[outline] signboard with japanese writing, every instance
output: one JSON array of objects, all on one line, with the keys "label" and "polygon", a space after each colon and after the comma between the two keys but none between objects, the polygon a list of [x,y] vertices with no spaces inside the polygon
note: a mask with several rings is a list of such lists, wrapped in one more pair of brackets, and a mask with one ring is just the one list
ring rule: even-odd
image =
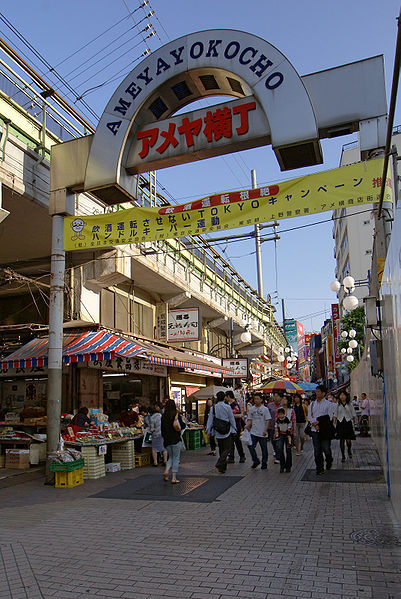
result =
[{"label": "signboard with japanese writing", "polygon": [[167,167],[180,163],[193,161],[266,144],[270,132],[267,119],[264,113],[253,96],[249,96],[243,99],[224,103],[179,115],[163,121],[158,121],[144,126],[136,133],[134,142],[130,149],[125,166],[129,173],[134,174]]},{"label": "signboard with japanese writing", "polygon": [[233,374],[230,374],[230,378],[248,378],[248,358],[222,358],[222,364],[223,368],[227,368],[233,372]]},{"label": "signboard with japanese writing", "polygon": [[161,341],[167,341],[167,321],[168,307],[166,303],[161,302],[156,304],[156,338]]},{"label": "signboard with japanese writing", "polygon": [[335,363],[337,364],[341,363],[342,359],[341,353],[339,348],[338,343],[340,336],[340,319],[339,304],[331,304],[332,312],[333,334],[334,355]]},{"label": "signboard with japanese writing", "polygon": [[196,341],[200,339],[201,331],[200,313],[199,308],[189,308],[185,309],[173,309],[168,311],[167,339],[169,342]]},{"label": "signboard with japanese writing", "polygon": [[167,376],[167,367],[151,363],[145,360],[136,358],[124,358],[118,357],[113,360],[100,360],[79,364],[78,367],[86,367],[99,369],[105,371],[127,373],[131,373],[165,377]]},{"label": "signboard with japanese writing", "polygon": [[[65,250],[71,250],[89,248],[95,248],[174,238],[220,231],[269,221],[313,214],[345,207],[361,205],[378,201],[382,177],[383,159],[379,158],[282,182],[278,184],[259,188],[213,195],[205,198],[184,204],[159,207],[137,207],[99,215],[72,217],[65,217]],[[385,201],[392,201],[392,186],[391,175],[389,170],[384,197]]]}]

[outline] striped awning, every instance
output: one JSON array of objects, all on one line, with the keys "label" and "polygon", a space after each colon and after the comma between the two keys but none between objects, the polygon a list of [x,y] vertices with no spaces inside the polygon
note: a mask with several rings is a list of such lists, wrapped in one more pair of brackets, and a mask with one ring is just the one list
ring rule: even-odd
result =
[{"label": "striped awning", "polygon": [[[152,355],[147,357],[151,363],[173,367],[189,369],[212,373],[218,373],[224,376],[229,377],[234,375],[231,371],[221,367],[212,363],[205,364],[198,361],[188,361],[180,360],[176,358],[171,358],[155,356]],[[196,359],[195,357],[192,359]]]},{"label": "striped awning", "polygon": [[[126,357],[137,357],[146,354],[146,349],[137,343],[106,331],[92,331],[79,334],[73,333],[63,335],[63,360],[66,364],[71,363],[113,359],[117,356]],[[1,369],[6,370],[10,368],[46,367],[48,363],[48,351],[49,341],[48,337],[38,338],[32,340],[1,362]]]}]

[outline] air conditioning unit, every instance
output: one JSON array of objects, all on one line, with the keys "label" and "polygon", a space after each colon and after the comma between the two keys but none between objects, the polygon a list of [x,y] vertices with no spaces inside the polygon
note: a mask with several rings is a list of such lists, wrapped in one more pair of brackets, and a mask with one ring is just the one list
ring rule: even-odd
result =
[{"label": "air conditioning unit", "polygon": [[109,253],[103,255],[90,264],[90,268],[85,267],[85,285],[93,289],[97,289],[117,285],[124,282],[128,282],[132,280],[131,256],[124,255],[120,249],[116,249]]}]

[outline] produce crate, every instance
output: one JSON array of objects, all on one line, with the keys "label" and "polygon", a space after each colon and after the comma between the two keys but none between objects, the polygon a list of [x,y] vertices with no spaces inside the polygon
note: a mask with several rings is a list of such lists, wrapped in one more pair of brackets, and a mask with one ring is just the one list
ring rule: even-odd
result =
[{"label": "produce crate", "polygon": [[83,472],[83,467],[72,471],[55,471],[55,488],[71,488],[84,483],[84,479]]},{"label": "produce crate", "polygon": [[[81,450],[84,460],[84,467],[83,471],[84,479],[95,479],[103,477],[106,475],[105,466],[104,455],[98,455],[98,447],[89,446],[85,447],[82,447]],[[118,461],[117,459],[112,461]]]},{"label": "produce crate", "polygon": [[50,471],[53,472],[57,472],[61,471],[68,472],[83,468],[84,466],[84,460],[83,458],[71,462],[67,462],[59,464],[59,463],[54,462],[50,462]]},{"label": "produce crate", "polygon": [[120,463],[121,469],[124,470],[133,469],[135,466],[135,448],[134,441],[130,439],[130,441],[123,443],[116,444],[112,446],[112,461]]},{"label": "produce crate", "polygon": [[140,467],[149,466],[151,463],[151,454],[137,454],[135,457],[135,467]]},{"label": "produce crate", "polygon": [[188,450],[192,450],[199,449],[201,446],[201,431],[199,430],[195,430],[187,429],[184,433],[184,437],[185,445]]}]

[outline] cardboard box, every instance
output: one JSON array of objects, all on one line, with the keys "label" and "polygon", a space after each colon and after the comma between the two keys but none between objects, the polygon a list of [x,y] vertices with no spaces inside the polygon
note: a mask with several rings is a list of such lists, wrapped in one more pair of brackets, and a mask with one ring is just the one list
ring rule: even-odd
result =
[{"label": "cardboard box", "polygon": [[29,469],[30,465],[30,451],[25,449],[6,449],[5,467],[15,469]]},{"label": "cardboard box", "polygon": [[120,463],[114,462],[113,463],[109,463],[105,465],[106,472],[114,472],[121,471],[121,467]]}]

